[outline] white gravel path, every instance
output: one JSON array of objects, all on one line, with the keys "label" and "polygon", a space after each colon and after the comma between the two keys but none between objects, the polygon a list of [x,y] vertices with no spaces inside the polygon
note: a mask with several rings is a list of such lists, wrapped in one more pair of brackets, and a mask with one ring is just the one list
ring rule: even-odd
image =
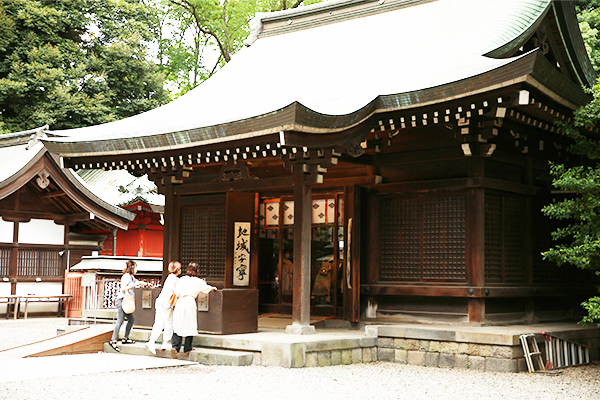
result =
[{"label": "white gravel path", "polygon": [[[87,399],[171,399],[175,400],[194,399],[283,399],[287,400],[304,399],[316,400],[325,399],[465,399],[505,399],[509,400],[532,399],[600,399],[600,364],[566,369],[556,375],[477,372],[469,370],[434,368],[380,362],[374,363],[316,368],[287,369],[274,367],[250,366],[246,367],[208,366],[200,365],[110,373],[101,373],[0,384],[0,399]],[[64,322],[49,319],[14,323],[0,322],[0,349],[41,339],[54,335],[57,327],[64,327]]]}]

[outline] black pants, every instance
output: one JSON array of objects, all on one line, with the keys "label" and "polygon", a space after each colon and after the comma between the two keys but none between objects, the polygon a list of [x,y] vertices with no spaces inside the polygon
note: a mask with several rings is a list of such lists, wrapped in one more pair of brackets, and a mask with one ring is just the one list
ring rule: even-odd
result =
[{"label": "black pants", "polygon": [[[181,347],[182,341],[183,338],[175,333],[173,333],[172,340],[171,339],[172,347],[172,348],[176,349],[179,353]],[[184,352],[188,352],[192,350],[192,346],[193,336],[187,336],[186,338],[185,336],[184,347]]]}]

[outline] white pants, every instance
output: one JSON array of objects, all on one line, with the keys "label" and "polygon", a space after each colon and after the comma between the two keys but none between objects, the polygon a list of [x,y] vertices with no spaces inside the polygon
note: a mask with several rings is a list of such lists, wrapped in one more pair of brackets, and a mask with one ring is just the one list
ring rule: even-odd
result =
[{"label": "white pants", "polygon": [[163,332],[162,348],[166,348],[168,342],[171,341],[173,333],[173,315],[169,312],[169,308],[165,308],[160,304],[156,304],[155,318],[150,337],[149,344],[154,345],[159,336]]}]

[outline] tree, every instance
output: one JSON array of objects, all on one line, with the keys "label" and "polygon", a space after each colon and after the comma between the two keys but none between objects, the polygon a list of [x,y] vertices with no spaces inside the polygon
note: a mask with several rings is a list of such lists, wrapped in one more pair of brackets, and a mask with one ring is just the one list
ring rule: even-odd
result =
[{"label": "tree", "polygon": [[[166,0],[163,4],[163,20],[170,21],[173,34],[168,38],[163,35],[159,43],[159,58],[168,78],[177,88],[180,95],[192,89],[208,78],[226,63],[230,61],[232,57],[242,46],[245,39],[249,34],[249,22],[257,12],[283,10],[320,2],[322,0],[296,0],[292,1],[278,0],[257,0],[253,1],[243,0]],[[164,29],[164,34],[169,29]]]},{"label": "tree", "polygon": [[155,63],[147,60],[147,43],[151,40],[150,15],[147,7],[138,0],[0,0],[0,132],[12,132],[49,124],[54,129],[65,129],[97,124],[133,115],[153,108],[169,100],[163,86],[163,79]]},{"label": "tree", "polygon": [[596,73],[600,73],[600,0],[577,0],[575,4],[579,25],[590,60]]},{"label": "tree", "polygon": [[[566,226],[558,229],[552,233],[552,238],[560,243],[542,254],[545,259],[552,261],[559,265],[570,264],[582,269],[593,271],[600,276],[600,141],[589,134],[590,129],[600,123],[600,82],[591,91],[593,99],[590,103],[576,111],[573,126],[564,124],[559,127],[568,136],[574,140],[568,151],[583,158],[586,164],[569,167],[561,164],[551,164],[550,167],[553,178],[553,186],[559,190],[574,194],[570,198],[544,207],[543,212],[548,217],[564,221]],[[589,312],[582,321],[583,323],[600,322],[600,297],[596,296],[581,304]],[[589,133],[583,135],[580,131]]]}]

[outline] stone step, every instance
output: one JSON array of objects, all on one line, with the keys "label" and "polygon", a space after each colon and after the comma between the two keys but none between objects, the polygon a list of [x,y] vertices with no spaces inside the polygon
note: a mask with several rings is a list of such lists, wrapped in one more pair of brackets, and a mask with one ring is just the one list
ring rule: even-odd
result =
[{"label": "stone step", "polygon": [[[196,347],[188,354],[179,354],[177,359],[191,361],[206,365],[221,365],[240,366],[251,365],[254,361],[255,354],[253,352],[226,350],[210,348]],[[133,344],[118,344],[118,348],[120,349],[120,353],[125,354],[145,356],[152,356],[152,354],[146,347],[144,342],[138,342]],[[157,345],[156,352],[156,357],[172,358],[170,350],[163,350]],[[103,348],[104,352],[111,353],[115,352],[109,344],[105,343]]]},{"label": "stone step", "polygon": [[189,359],[190,361],[194,361],[206,365],[220,365],[241,366],[252,365],[253,363],[255,354],[251,352],[225,350],[208,348],[195,348],[190,352]]}]

